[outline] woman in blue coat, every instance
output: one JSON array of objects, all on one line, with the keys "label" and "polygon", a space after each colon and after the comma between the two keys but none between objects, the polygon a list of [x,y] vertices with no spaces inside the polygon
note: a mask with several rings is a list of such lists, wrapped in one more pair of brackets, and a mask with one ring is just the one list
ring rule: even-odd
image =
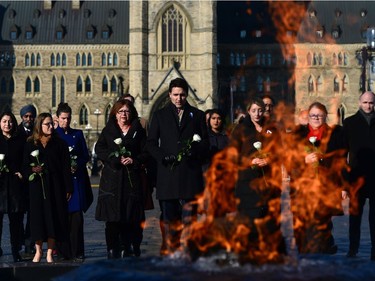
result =
[{"label": "woman in blue coat", "polygon": [[83,212],[86,212],[92,202],[92,194],[90,181],[87,170],[86,165],[89,160],[89,155],[86,143],[82,130],[74,129],[70,127],[72,110],[70,106],[66,103],[60,103],[56,112],[58,123],[56,131],[61,138],[66,142],[69,147],[71,160],[71,174],[74,186],[74,190],[71,198],[68,203],[70,231],[70,249],[72,258],[82,262],[84,258],[84,240],[83,225],[84,221],[83,216]]}]

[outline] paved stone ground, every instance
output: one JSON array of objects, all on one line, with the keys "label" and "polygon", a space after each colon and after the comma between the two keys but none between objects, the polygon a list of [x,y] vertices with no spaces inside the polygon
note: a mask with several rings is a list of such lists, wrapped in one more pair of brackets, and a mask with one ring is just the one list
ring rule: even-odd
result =
[{"label": "paved stone ground", "polygon": [[[84,264],[90,263],[106,259],[106,249],[104,231],[105,226],[103,222],[96,221],[94,217],[96,204],[98,177],[93,177],[92,181],[94,196],[94,203],[85,215],[85,223],[84,227],[85,233],[85,247],[86,257]],[[159,206],[154,197],[155,210],[146,211],[146,222],[143,242],[141,247],[142,253],[142,257],[147,257],[158,256],[161,242],[161,236],[159,226]],[[334,217],[334,234],[336,242],[339,248],[337,255],[345,255],[348,248],[348,215],[338,217]],[[9,267],[19,267],[38,266],[30,262],[13,263],[10,251],[9,238],[8,218],[5,215],[4,222],[4,226],[2,240],[2,247],[4,251],[4,255],[0,259],[0,268]],[[368,203],[366,203],[362,226],[362,234],[361,245],[359,253],[359,257],[368,259],[370,255],[371,244],[369,235],[368,218]],[[291,215],[287,203],[283,204],[283,215],[285,219],[283,225],[283,230],[290,248],[293,250],[292,236],[291,231]],[[287,196],[284,192],[284,201],[287,202]],[[45,265],[45,258],[39,265]],[[347,202],[344,202],[344,206],[347,210]],[[74,264],[65,263],[66,266]],[[73,266],[78,266],[78,263]]]}]

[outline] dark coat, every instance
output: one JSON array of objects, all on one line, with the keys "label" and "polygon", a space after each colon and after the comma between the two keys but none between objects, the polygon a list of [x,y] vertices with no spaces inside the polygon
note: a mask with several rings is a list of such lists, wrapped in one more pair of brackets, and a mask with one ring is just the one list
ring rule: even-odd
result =
[{"label": "dark coat", "polygon": [[67,145],[73,149],[70,153],[71,156],[75,156],[78,158],[76,159],[77,167],[75,173],[71,174],[73,181],[74,187],[74,191],[71,198],[68,203],[69,212],[83,211],[86,212],[90,206],[92,202],[93,198],[90,180],[88,174],[86,165],[89,160],[89,155],[88,150],[84,136],[82,130],[72,129],[74,128],[68,128],[66,132],[61,128],[59,127],[55,130],[59,135],[67,144]]},{"label": "dark coat", "polygon": [[[36,163],[36,158],[30,155],[34,151],[39,149],[39,159],[40,163],[44,163],[44,171],[42,177],[43,183],[40,176],[36,175],[33,180],[29,182],[30,211],[31,225],[31,235],[34,241],[53,237],[60,241],[67,241],[69,231],[68,224],[68,209],[66,195],[73,192],[73,184],[71,176],[70,163],[70,159],[68,147],[64,141],[56,135],[53,136],[44,148],[41,144],[36,145],[32,142],[27,142],[25,146],[24,155],[24,176],[27,181],[32,173],[30,164]],[[45,194],[46,199],[43,199],[43,185]]]},{"label": "dark coat", "polygon": [[[315,210],[311,207],[317,217],[324,217],[334,215],[339,215],[343,214],[341,202],[341,192],[344,186],[344,181],[342,175],[342,171],[344,170],[346,161],[342,138],[342,126],[329,127],[328,125],[323,125],[325,128],[322,139],[317,141],[313,146],[307,138],[309,131],[308,126],[301,126],[296,130],[294,143],[299,145],[299,151],[292,160],[293,164],[293,168],[290,172],[291,178],[291,195],[293,202],[298,205],[295,209],[304,208],[308,208],[310,193],[306,193],[314,181],[315,176],[319,178],[319,186],[316,186],[317,190],[314,192],[319,192],[321,196],[315,196],[316,200],[320,200],[319,204],[312,203],[313,206],[320,206]],[[314,148],[323,155],[317,166],[305,164],[305,154],[313,152]]]},{"label": "dark coat", "polygon": [[[99,188],[98,200],[96,210],[96,219],[100,221],[115,222],[140,222],[144,216],[142,187],[140,183],[140,176],[142,164],[146,163],[149,156],[144,150],[146,139],[145,131],[142,127],[138,119],[134,120],[126,135],[124,137],[114,118],[109,120],[107,124],[100,135],[95,147],[95,151],[98,157],[104,164],[102,171]],[[120,162],[120,158],[109,155],[119,150],[119,146],[113,142],[118,138],[122,138],[122,144],[127,150],[131,152],[130,156],[133,160],[133,165],[124,166]]]},{"label": "dark coat", "polygon": [[25,199],[26,191],[23,182],[19,177],[15,175],[16,171],[22,173],[22,164],[24,145],[24,139],[18,136],[11,137],[10,139],[6,139],[1,133],[0,140],[0,154],[5,154],[5,158],[3,161],[3,165],[5,164],[10,172],[1,171],[0,180],[0,213],[9,213],[22,212],[26,211],[27,203]]},{"label": "dark coat", "polygon": [[349,176],[349,181],[354,182],[361,177],[365,179],[361,192],[365,197],[375,197],[375,123],[375,118],[372,118],[370,125],[359,110],[355,115],[349,117],[344,120],[343,127],[345,146],[348,150],[349,154],[349,164],[351,168]]},{"label": "dark coat", "polygon": [[[186,103],[180,125],[178,119],[176,107],[171,103],[153,114],[147,142],[147,149],[157,162],[157,172],[156,195],[159,200],[182,199],[194,199],[196,195],[203,191],[203,182],[202,165],[206,157],[209,145],[208,141],[205,117],[204,113],[196,108]],[[201,142],[195,142],[192,144],[191,155],[183,157],[181,161],[172,167],[172,165],[163,163],[164,156],[172,155],[177,156],[180,151],[186,146],[186,142],[192,139],[194,134],[198,134],[201,138]]]},{"label": "dark coat", "polygon": [[280,144],[280,137],[275,127],[271,124],[264,124],[262,132],[257,131],[248,114],[239,125],[235,127],[232,133],[231,140],[229,146],[234,146],[239,153],[238,163],[240,168],[237,182],[235,190],[235,196],[241,200],[238,206],[239,212],[250,217],[262,217],[267,214],[268,203],[270,199],[280,196],[280,187],[272,186],[271,181],[270,166],[266,166],[262,168],[256,167],[250,167],[249,162],[254,158],[259,157],[259,153],[253,144],[259,141],[262,143],[262,153],[267,155],[271,159],[276,156],[273,149],[273,145]]},{"label": "dark coat", "polygon": [[209,167],[211,163],[212,159],[216,153],[222,150],[228,145],[229,141],[229,139],[225,132],[216,133],[211,130],[208,130],[209,143],[209,147],[208,156],[206,161],[203,166],[203,171],[206,171]]}]

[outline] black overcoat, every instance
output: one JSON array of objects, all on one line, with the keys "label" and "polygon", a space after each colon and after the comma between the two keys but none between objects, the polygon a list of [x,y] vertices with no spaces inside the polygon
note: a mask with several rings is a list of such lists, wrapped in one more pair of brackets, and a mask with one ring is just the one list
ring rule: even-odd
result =
[{"label": "black overcoat", "polygon": [[[176,108],[171,102],[167,105],[154,113],[152,119],[147,142],[147,149],[157,162],[157,172],[156,195],[157,199],[161,200],[180,199],[194,199],[196,195],[203,191],[203,182],[202,165],[207,155],[209,146],[205,116],[202,111],[186,103],[180,125],[178,119]],[[200,142],[193,143],[193,145],[190,156],[183,157],[181,162],[171,165],[163,164],[163,157],[173,154],[177,156],[182,149],[186,146],[186,142],[192,139],[194,134],[198,134],[201,138]]]},{"label": "black overcoat", "polygon": [[[248,114],[243,120],[243,122],[237,125],[232,132],[231,139],[229,146],[235,147],[239,153],[238,165],[240,165],[238,179],[235,190],[236,197],[240,199],[238,207],[240,213],[244,214],[250,217],[262,217],[267,214],[269,200],[280,196],[280,187],[271,184],[271,175],[270,166],[273,163],[262,168],[250,166],[250,161],[254,158],[260,158],[267,157],[271,159],[277,156],[274,150],[274,146],[280,144],[280,136],[276,128],[273,124],[264,124],[262,132],[257,131]],[[262,142],[262,148],[259,152],[254,146],[255,142]]]},{"label": "black overcoat", "polygon": [[[99,188],[98,200],[96,210],[96,219],[100,221],[113,222],[140,222],[144,217],[142,188],[140,181],[141,165],[147,162],[149,155],[144,149],[146,142],[146,134],[138,119],[134,120],[125,136],[124,137],[114,117],[110,119],[100,135],[95,147],[95,151],[98,157],[104,164],[102,171]],[[113,141],[118,138],[122,138],[122,144],[131,154],[130,156],[133,160],[133,164],[126,166],[122,165],[119,157],[111,156],[111,153],[118,151],[120,147]]]},{"label": "black overcoat", "polygon": [[365,180],[363,185],[361,191],[365,196],[375,197],[375,119],[373,117],[369,125],[362,112],[358,111],[356,114],[345,119],[343,125],[344,138],[346,147],[349,152],[349,164],[351,169],[349,177],[350,182],[354,182],[362,176]]},{"label": "black overcoat", "polygon": [[[59,241],[66,241],[69,233],[68,222],[68,208],[66,195],[73,192],[73,184],[71,175],[70,158],[68,147],[64,140],[60,139],[57,135],[53,135],[45,147],[39,143],[36,145],[32,142],[28,141],[25,146],[24,155],[24,176],[27,181],[32,173],[30,164],[36,163],[36,158],[31,155],[32,151],[39,150],[39,156],[40,163],[44,163],[44,170],[42,178],[37,174],[33,180],[29,182],[30,213],[31,225],[31,235],[34,241],[41,240],[52,237]],[[43,193],[43,186],[45,193],[45,200]]]},{"label": "black overcoat", "polygon": [[25,212],[27,203],[25,200],[26,193],[25,186],[22,181],[19,177],[15,175],[16,171],[22,173],[23,169],[22,164],[24,145],[24,139],[18,136],[14,136],[7,140],[1,133],[0,140],[0,154],[6,155],[3,161],[3,165],[6,165],[9,171],[10,172],[2,172],[0,176],[0,213],[6,213]]}]

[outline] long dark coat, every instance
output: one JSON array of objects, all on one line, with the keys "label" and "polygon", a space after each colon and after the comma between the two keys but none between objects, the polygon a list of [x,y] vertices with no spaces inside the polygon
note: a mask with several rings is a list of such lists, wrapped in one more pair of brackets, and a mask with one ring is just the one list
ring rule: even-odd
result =
[{"label": "long dark coat", "polygon": [[[34,241],[40,240],[44,240],[49,237],[54,238],[58,241],[66,241],[69,233],[68,222],[68,209],[66,195],[73,192],[73,184],[71,176],[70,159],[68,148],[65,142],[56,135],[53,136],[44,148],[41,144],[36,145],[32,142],[28,141],[25,146],[24,157],[24,176],[27,181],[32,173],[30,164],[36,163],[36,158],[30,155],[32,151],[39,150],[39,159],[40,163],[44,163],[43,183],[40,176],[36,175],[33,180],[29,182],[30,211],[31,225],[31,236]],[[43,194],[43,185],[44,186],[46,200]]]},{"label": "long dark coat", "polygon": [[[104,164],[100,181],[98,199],[96,210],[96,219],[100,221],[113,222],[138,222],[142,221],[144,217],[142,188],[140,184],[140,179],[141,165],[147,162],[148,155],[144,150],[146,139],[145,131],[137,119],[133,121],[126,135],[124,137],[114,118],[109,120],[107,124],[100,135],[95,147],[95,151],[98,157]],[[131,152],[130,156],[133,160],[133,164],[126,166],[122,165],[119,157],[111,156],[111,153],[118,151],[120,147],[113,141],[118,138],[122,138],[122,144],[126,149]],[[131,182],[129,181],[130,176]]]},{"label": "long dark coat", "polygon": [[7,140],[1,133],[0,140],[0,154],[5,154],[5,158],[3,162],[8,168],[10,172],[2,172],[0,176],[0,213],[7,213],[24,212],[26,208],[25,196],[26,192],[23,182],[19,177],[15,175],[16,171],[22,173],[23,169],[22,164],[24,145],[24,139],[18,136],[14,136]]},{"label": "long dark coat", "polygon": [[271,147],[280,143],[280,137],[275,127],[270,125],[264,125],[261,133],[257,131],[248,114],[244,119],[242,123],[237,125],[232,132],[231,141],[229,145],[236,147],[239,153],[238,163],[240,167],[237,184],[236,183],[235,194],[240,200],[238,207],[240,212],[250,217],[264,217],[267,213],[268,201],[280,195],[280,188],[271,184],[270,166],[266,166],[262,168],[252,167],[248,163],[254,158],[259,157],[259,151],[254,147],[254,143],[258,141],[262,143],[262,149],[261,153],[265,154],[271,158],[276,156]]},{"label": "long dark coat", "polygon": [[[156,195],[158,200],[183,199],[193,199],[198,194],[203,191],[203,182],[202,165],[208,151],[209,146],[204,112],[186,103],[180,125],[179,124],[176,107],[171,103],[153,114],[147,142],[147,149],[157,162],[157,172]],[[186,142],[192,139],[194,134],[198,134],[202,141],[194,143],[191,152],[191,156],[182,158],[182,161],[173,166],[163,164],[164,157],[172,154],[176,156],[186,146]]]},{"label": "long dark coat", "polygon": [[361,189],[361,194],[367,197],[375,198],[375,169],[374,171],[375,163],[375,118],[371,119],[370,126],[362,113],[359,110],[356,114],[345,119],[343,125],[343,129],[345,145],[349,152],[349,163],[351,170],[349,177],[350,182],[354,182],[361,177],[364,177],[364,183]]},{"label": "long dark coat", "polygon": [[[319,189],[315,191],[326,196],[314,196],[315,200],[320,200],[319,206],[315,211],[317,217],[322,217],[342,214],[341,197],[341,193],[344,183],[342,176],[342,172],[345,167],[345,150],[343,149],[342,132],[342,127],[338,126],[330,127],[325,124],[325,129],[322,140],[316,142],[314,145],[318,152],[322,153],[323,156],[317,167],[305,164],[304,153],[308,153],[312,152],[314,148],[307,138],[309,131],[308,126],[301,126],[296,130],[294,143],[299,144],[300,150],[292,162],[294,167],[290,172],[291,178],[291,194],[292,200],[296,199],[300,196],[298,190],[305,191],[316,176],[320,182]],[[301,198],[300,207],[302,208],[308,204],[308,198]],[[301,178],[307,179],[304,181],[300,181]]]}]

